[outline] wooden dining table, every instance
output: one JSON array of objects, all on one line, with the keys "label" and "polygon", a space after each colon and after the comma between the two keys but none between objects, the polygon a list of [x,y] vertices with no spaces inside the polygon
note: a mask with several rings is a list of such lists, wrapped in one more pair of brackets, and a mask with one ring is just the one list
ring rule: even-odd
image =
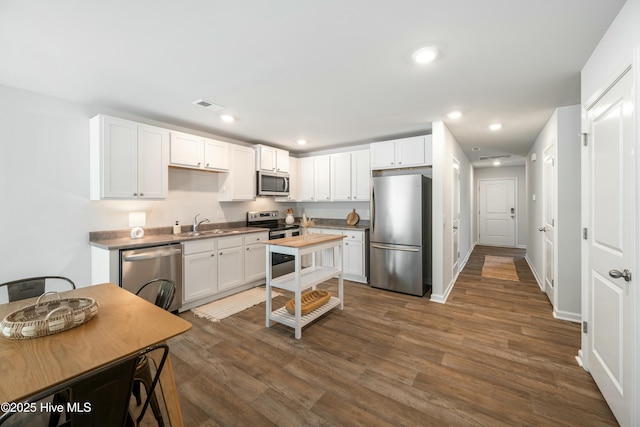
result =
[{"label": "wooden dining table", "polygon": [[[61,298],[80,297],[95,298],[99,307],[97,315],[86,323],[71,329],[51,335],[32,339],[11,339],[0,336],[0,402],[20,402],[35,394],[59,384],[132,355],[150,346],[161,343],[190,329],[192,324],[113,284],[107,283],[59,293]],[[160,385],[171,426],[182,426],[183,422],[170,357],[168,357],[160,376]],[[0,305],[0,320],[8,314],[25,306],[36,302],[33,298]],[[153,358],[155,351],[148,355]]]}]

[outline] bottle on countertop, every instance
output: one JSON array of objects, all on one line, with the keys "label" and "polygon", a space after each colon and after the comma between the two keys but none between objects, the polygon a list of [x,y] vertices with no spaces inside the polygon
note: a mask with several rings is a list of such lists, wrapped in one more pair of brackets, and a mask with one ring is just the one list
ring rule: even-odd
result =
[{"label": "bottle on countertop", "polygon": [[176,219],[175,224],[173,227],[173,234],[180,234],[181,232],[181,226],[179,224],[179,220],[178,222]]}]

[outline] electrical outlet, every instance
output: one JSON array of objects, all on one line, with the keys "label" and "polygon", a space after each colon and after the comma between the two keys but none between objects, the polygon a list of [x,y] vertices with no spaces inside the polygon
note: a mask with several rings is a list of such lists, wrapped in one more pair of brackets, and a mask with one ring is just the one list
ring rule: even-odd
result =
[{"label": "electrical outlet", "polygon": [[217,219],[224,219],[225,217],[225,215],[223,211],[222,210],[218,210],[217,213]]}]

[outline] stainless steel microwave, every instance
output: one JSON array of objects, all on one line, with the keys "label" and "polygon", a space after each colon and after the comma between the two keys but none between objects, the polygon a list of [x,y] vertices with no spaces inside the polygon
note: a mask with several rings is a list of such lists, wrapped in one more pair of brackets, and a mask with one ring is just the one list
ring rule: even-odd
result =
[{"label": "stainless steel microwave", "polygon": [[289,195],[289,175],[286,173],[280,173],[257,171],[257,196],[285,196]]}]

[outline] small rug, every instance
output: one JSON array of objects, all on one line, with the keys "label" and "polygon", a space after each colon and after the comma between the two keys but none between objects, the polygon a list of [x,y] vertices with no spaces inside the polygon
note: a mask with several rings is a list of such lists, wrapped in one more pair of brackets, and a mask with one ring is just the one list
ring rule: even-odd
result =
[{"label": "small rug", "polygon": [[[266,289],[261,287],[257,287],[239,293],[198,307],[191,310],[195,316],[209,320],[213,322],[218,322],[222,319],[256,305],[266,301]],[[272,298],[281,295],[281,294],[272,290]]]},{"label": "small rug", "polygon": [[519,281],[519,278],[517,274],[513,258],[511,257],[485,256],[482,272],[482,277],[494,278],[513,281]]}]

